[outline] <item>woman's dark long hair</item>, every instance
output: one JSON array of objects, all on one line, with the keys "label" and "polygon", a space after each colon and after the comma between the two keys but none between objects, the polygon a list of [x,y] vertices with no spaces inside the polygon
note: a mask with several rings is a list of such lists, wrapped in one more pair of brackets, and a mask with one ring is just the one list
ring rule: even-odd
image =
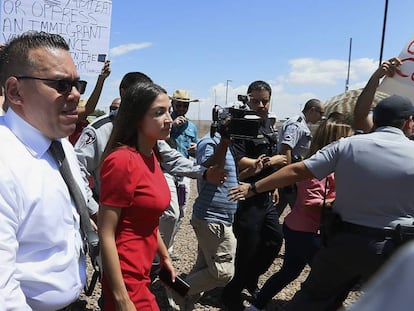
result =
[{"label": "woman's dark long hair", "polygon": [[123,97],[121,103],[117,116],[114,122],[114,126],[111,134],[103,154],[102,160],[116,148],[120,146],[128,146],[138,150],[138,125],[142,120],[149,109],[151,105],[160,94],[166,94],[166,91],[160,86],[153,83],[138,83],[128,88]]}]

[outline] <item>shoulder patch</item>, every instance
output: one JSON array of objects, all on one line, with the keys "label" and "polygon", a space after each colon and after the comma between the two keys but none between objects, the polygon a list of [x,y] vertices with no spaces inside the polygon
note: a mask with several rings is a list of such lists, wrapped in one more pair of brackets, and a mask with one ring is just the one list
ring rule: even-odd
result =
[{"label": "shoulder patch", "polygon": [[93,143],[96,141],[96,134],[94,130],[88,127],[84,129],[77,143],[78,146],[76,147],[80,148]]}]

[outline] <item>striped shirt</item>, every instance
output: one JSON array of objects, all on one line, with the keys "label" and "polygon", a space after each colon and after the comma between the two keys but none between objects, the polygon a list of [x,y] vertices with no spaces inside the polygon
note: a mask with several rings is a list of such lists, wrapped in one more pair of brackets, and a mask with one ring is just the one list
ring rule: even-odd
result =
[{"label": "striped shirt", "polygon": [[[230,202],[227,197],[229,188],[237,186],[237,181],[236,168],[233,156],[228,148],[226,155],[225,164],[224,168],[227,172],[227,179],[220,187],[209,183],[199,178],[197,186],[199,194],[195,201],[193,208],[193,213],[198,218],[210,222],[219,222],[228,225],[232,225],[234,214],[237,208],[237,202]],[[220,136],[217,132],[212,139],[209,134],[203,137],[198,143],[196,155],[197,164],[201,164],[208,160],[212,156],[213,156],[220,141]]]}]

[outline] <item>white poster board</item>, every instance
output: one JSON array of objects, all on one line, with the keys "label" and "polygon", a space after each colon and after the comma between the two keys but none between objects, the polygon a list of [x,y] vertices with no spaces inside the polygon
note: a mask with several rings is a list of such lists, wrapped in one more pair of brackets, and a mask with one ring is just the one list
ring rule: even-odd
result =
[{"label": "white poster board", "polygon": [[414,36],[408,42],[401,52],[398,57],[402,62],[400,69],[392,78],[388,77],[384,78],[382,82],[378,88],[378,92],[379,91],[386,93],[390,95],[402,95],[408,97],[414,104]]},{"label": "white poster board", "polygon": [[109,49],[110,29],[112,6],[112,0],[105,0],[101,1],[95,0],[91,1],[81,0],[1,0],[0,23],[2,33],[0,40],[2,44],[14,36],[24,32],[32,30],[60,34],[65,38],[69,45],[71,53],[79,73],[87,73],[100,72]]}]

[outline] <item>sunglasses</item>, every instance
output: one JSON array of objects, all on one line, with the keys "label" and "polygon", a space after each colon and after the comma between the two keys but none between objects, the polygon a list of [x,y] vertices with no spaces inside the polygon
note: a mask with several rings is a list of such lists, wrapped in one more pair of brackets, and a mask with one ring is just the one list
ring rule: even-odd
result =
[{"label": "sunglasses", "polygon": [[51,87],[55,89],[58,93],[65,95],[71,92],[72,88],[75,87],[80,94],[84,94],[84,93],[86,89],[87,81],[81,80],[59,79],[53,79],[43,78],[28,76],[19,76],[14,78],[21,80],[38,80],[48,82],[47,84]]}]

